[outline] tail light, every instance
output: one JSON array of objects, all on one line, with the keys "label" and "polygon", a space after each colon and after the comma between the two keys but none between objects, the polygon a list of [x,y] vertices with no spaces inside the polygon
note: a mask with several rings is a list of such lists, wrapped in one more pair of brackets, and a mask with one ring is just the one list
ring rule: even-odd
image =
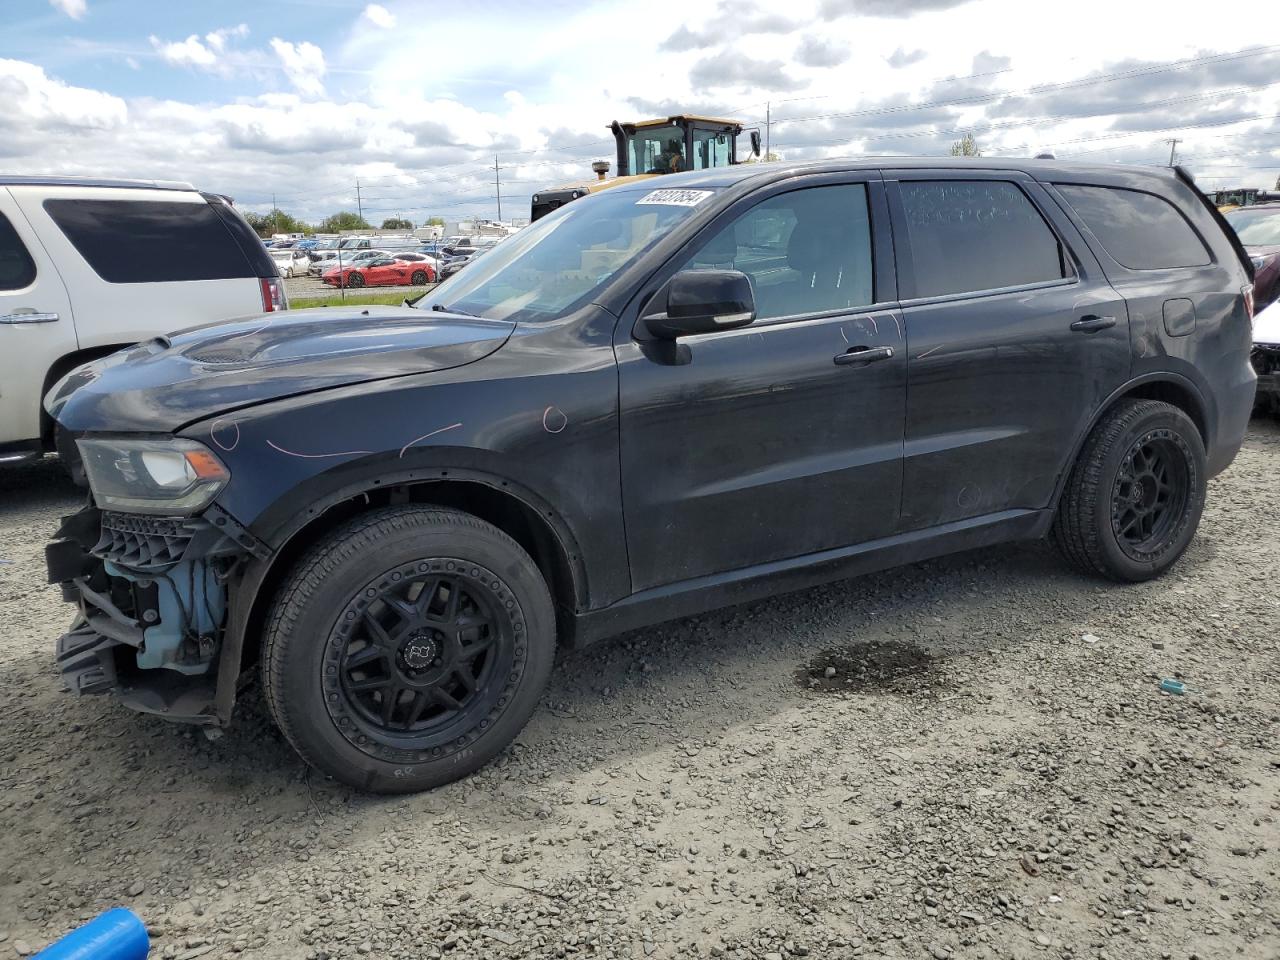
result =
[{"label": "tail light", "polygon": [[283,280],[279,277],[264,278],[260,279],[263,310],[265,312],[283,311],[289,309]]}]

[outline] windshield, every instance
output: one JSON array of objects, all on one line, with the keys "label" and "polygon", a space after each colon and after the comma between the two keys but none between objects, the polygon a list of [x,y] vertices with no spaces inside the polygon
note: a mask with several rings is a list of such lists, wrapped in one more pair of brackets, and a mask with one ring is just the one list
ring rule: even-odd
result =
[{"label": "windshield", "polygon": [[684,130],[675,124],[642,128],[629,138],[629,171],[633,174],[661,174],[679,172],[689,169],[684,159]]},{"label": "windshield", "polygon": [[573,202],[485,251],[468,268],[416,304],[422,310],[435,305],[492,319],[535,321],[554,319],[584,304],[650,246],[693,213],[697,205],[712,197],[712,190],[642,190],[614,188]]},{"label": "windshield", "polygon": [[1241,243],[1248,246],[1280,245],[1280,208],[1250,210],[1246,208],[1229,212],[1224,215],[1226,219],[1236,231]]}]

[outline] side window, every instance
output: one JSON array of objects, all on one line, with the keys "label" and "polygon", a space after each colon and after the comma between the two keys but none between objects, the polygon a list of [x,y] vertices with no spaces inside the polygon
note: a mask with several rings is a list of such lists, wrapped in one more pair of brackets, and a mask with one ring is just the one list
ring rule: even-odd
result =
[{"label": "side window", "polygon": [[108,283],[137,283],[245,278],[255,276],[250,263],[218,215],[207,202],[53,199],[43,201],[44,209],[97,274]]},{"label": "side window", "polygon": [[1004,288],[1056,280],[1073,275],[1072,267],[1054,232],[1021,189],[1009,181],[902,181],[899,188],[906,219],[915,281],[914,297],[927,297]]},{"label": "side window", "polygon": [[694,148],[692,170],[724,167],[729,165],[729,134],[703,130],[695,130],[693,134]]},{"label": "side window", "polygon": [[1107,252],[1116,262],[1129,269],[1142,270],[1206,265],[1212,261],[1203,242],[1180,211],[1168,201],[1153,194],[1120,188],[1066,184],[1054,184],[1074,210],[1089,227]]},{"label": "side window", "polygon": [[874,302],[871,235],[866,186],[860,183],[802,189],[768,198],[720,229],[692,258],[686,268],[736,269],[750,276],[756,300],[757,316],[760,320],[866,306]]},{"label": "side window", "polygon": [[4,215],[0,213],[0,291],[22,289],[34,282],[36,275],[36,267],[29,253],[9,221]]}]

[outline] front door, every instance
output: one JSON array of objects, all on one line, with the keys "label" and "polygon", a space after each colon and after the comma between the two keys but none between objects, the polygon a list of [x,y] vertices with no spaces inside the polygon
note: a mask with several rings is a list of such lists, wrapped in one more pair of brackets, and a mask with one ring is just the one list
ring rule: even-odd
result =
[{"label": "front door", "polygon": [[637,309],[619,324],[620,425],[624,509],[633,588],[637,590],[855,544],[890,534],[898,520],[906,373],[902,327],[897,311],[883,190],[877,174],[813,177],[803,189],[776,185],[731,206],[654,280],[653,291],[681,268],[732,268],[750,276],[758,308],[755,323],[737,330],[681,338],[673,351],[655,349],[631,337]]},{"label": "front door", "polygon": [[1037,510],[1050,505],[1061,471],[1068,468],[1074,443],[1105,399],[1129,377],[1130,356],[1126,307],[1067,217],[1038,184],[1021,173],[885,172],[892,211],[908,348],[908,387],[902,519],[904,529],[913,530],[1014,510]]}]

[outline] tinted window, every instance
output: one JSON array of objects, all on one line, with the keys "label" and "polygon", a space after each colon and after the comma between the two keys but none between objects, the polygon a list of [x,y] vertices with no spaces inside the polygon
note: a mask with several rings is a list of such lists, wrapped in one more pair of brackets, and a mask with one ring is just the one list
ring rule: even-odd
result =
[{"label": "tinted window", "polygon": [[749,275],[756,298],[758,320],[866,306],[874,302],[871,243],[866,188],[860,183],[797,190],[765,200],[719,230],[693,257],[687,267],[736,269]]},{"label": "tinted window", "polygon": [[35,280],[36,270],[33,260],[9,221],[4,215],[0,213],[0,290],[15,290],[27,287]]},{"label": "tinted window", "polygon": [[1056,280],[1073,274],[1056,235],[1020,188],[1007,181],[903,181],[900,186],[914,268],[915,298],[1003,288]]},{"label": "tinted window", "polygon": [[1152,194],[1119,188],[1058,184],[1057,188],[1092,231],[1108,254],[1118,263],[1131,269],[1156,269],[1209,264],[1211,259],[1206,247],[1182,214],[1170,202]]},{"label": "tinted window", "polygon": [[245,256],[214,209],[206,202],[49,199],[42,206],[96,273],[110,284],[227,279],[256,276]]}]

